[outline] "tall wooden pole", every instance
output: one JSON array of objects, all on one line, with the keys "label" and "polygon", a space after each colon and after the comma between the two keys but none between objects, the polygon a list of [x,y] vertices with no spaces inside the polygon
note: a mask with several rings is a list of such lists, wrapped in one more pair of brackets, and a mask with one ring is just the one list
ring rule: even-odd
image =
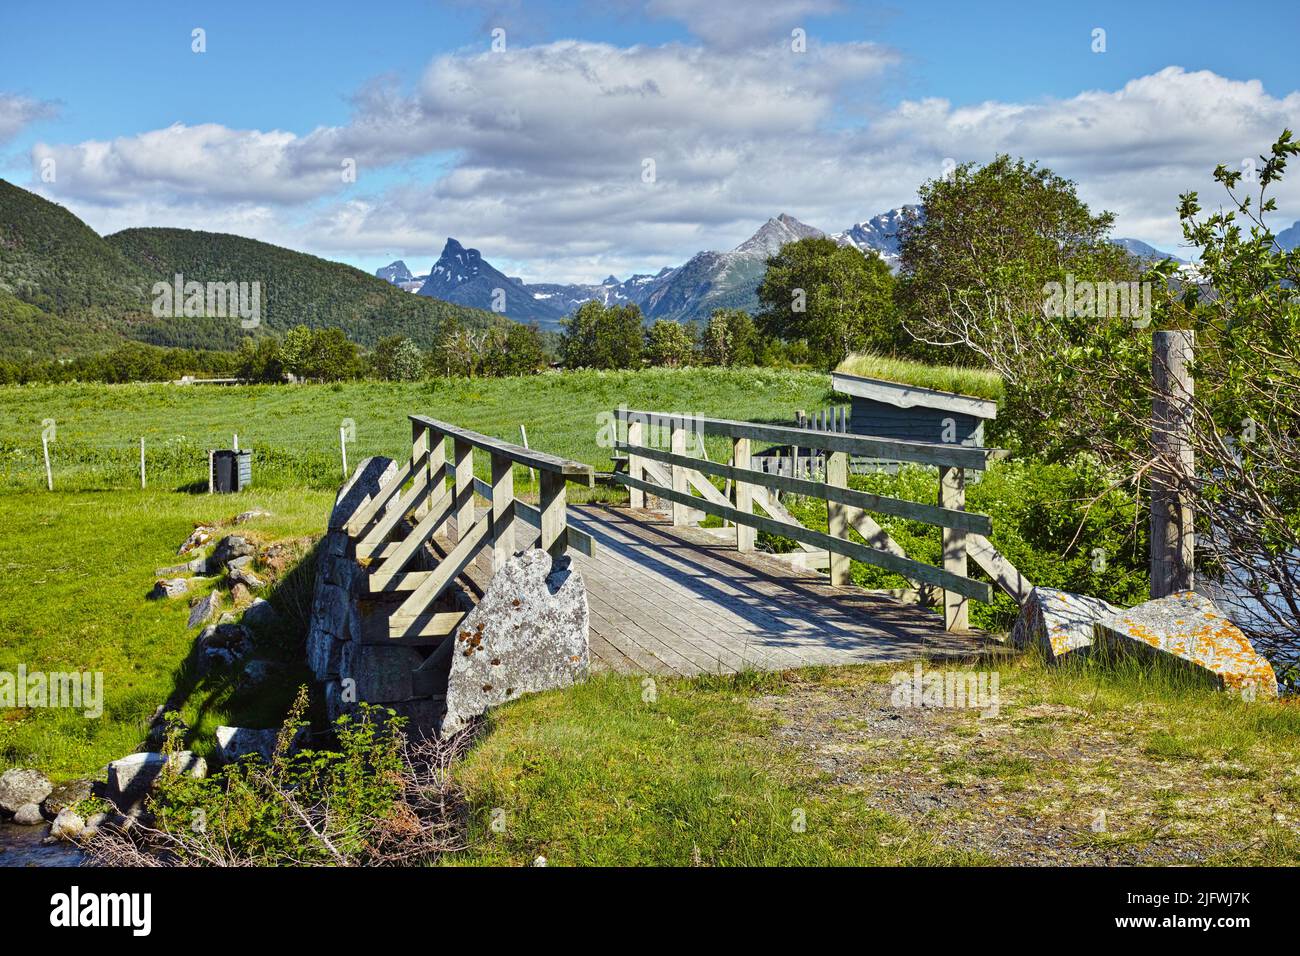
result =
[{"label": "tall wooden pole", "polygon": [[1196,472],[1191,441],[1193,383],[1189,369],[1194,349],[1194,333],[1190,331],[1156,331],[1153,337],[1153,380],[1152,445],[1153,459],[1150,516],[1150,592],[1153,599],[1192,589],[1194,585],[1194,516],[1187,492]]}]

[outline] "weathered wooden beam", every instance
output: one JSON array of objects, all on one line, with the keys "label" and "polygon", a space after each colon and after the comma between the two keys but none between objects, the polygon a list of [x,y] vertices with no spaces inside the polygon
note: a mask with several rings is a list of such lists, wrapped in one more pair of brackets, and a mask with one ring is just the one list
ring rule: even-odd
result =
[{"label": "weathered wooden beam", "polygon": [[985,470],[987,460],[994,450],[946,443],[913,442],[756,423],[708,418],[672,413],[618,409],[615,414],[628,421],[638,418],[644,422],[678,423],[703,434],[721,435],[733,438],[742,437],[778,444],[845,452],[852,455],[941,466],[960,467],[977,470]]},{"label": "weathered wooden beam", "polygon": [[993,580],[1001,589],[1012,597],[1019,604],[1023,604],[1035,586],[981,534],[968,534],[966,542],[967,553]]},{"label": "weathered wooden beam", "polygon": [[567,546],[567,519],[566,515],[567,499],[567,487],[564,475],[553,472],[545,471],[541,473],[540,518],[540,534],[539,547],[549,552],[554,557],[562,557]]},{"label": "weathered wooden beam", "polygon": [[[753,506],[752,484],[740,478],[727,476],[733,483],[733,501],[735,509],[745,514],[752,514]],[[749,438],[733,438],[733,446],[732,469],[737,476],[750,470],[751,462],[751,447]],[[737,550],[741,552],[754,551],[755,531],[752,526],[735,523]]]},{"label": "weathered wooden beam", "polygon": [[378,556],[382,561],[369,573],[370,591],[380,589],[400,572],[418,550],[435,532],[450,512],[452,501],[451,494],[444,494],[417,523],[404,540],[385,545]]},{"label": "weathered wooden beam", "polygon": [[[627,423],[626,445],[628,450],[627,461],[629,474],[638,479],[643,479],[644,475],[640,458],[631,450],[643,444],[643,424],[638,421],[632,421]],[[631,508],[645,508],[645,494],[641,489],[634,488],[629,491],[629,504]]]},{"label": "weathered wooden beam", "polygon": [[467,528],[473,525],[475,516],[473,459],[474,445],[462,439],[454,439],[453,444],[454,472],[453,509],[457,537],[462,536]]},{"label": "weathered wooden beam", "polygon": [[[589,557],[597,557],[597,544],[589,534],[571,525],[566,518],[566,535],[568,547],[578,551]],[[514,503],[516,518],[534,528],[541,529],[541,513],[539,509],[517,498]],[[492,489],[488,482],[475,478],[475,491],[490,502],[492,498]]]},{"label": "weathered wooden beam", "polygon": [[[942,527],[947,526],[984,534],[992,534],[991,519],[984,515],[879,495],[848,488],[831,487],[822,482],[774,474],[737,466],[681,456],[679,462],[706,474],[798,494],[820,497],[867,511],[894,516]],[[640,453],[651,459],[671,464],[676,455],[659,449],[643,448]]]},{"label": "weathered wooden beam", "polygon": [[485,451],[506,456],[517,464],[542,471],[563,475],[569,479],[590,486],[594,485],[594,468],[590,465],[541,452],[424,416],[411,415],[412,422],[420,422],[442,434]]},{"label": "weathered wooden beam", "polygon": [[1152,361],[1153,389],[1151,441],[1154,464],[1151,469],[1150,518],[1150,595],[1154,599],[1194,588],[1194,516],[1187,490],[1195,480],[1195,465],[1191,437],[1194,384],[1190,369],[1194,348],[1193,331],[1167,330],[1154,332]]},{"label": "weathered wooden beam", "polygon": [[403,602],[394,614],[394,618],[414,618],[426,610],[450,582],[456,578],[475,557],[479,548],[491,530],[491,515],[487,514],[471,526],[463,526],[459,539],[454,547],[430,574]]},{"label": "weathered wooden beam", "polygon": [[[846,452],[832,452],[826,462],[826,486],[844,488],[847,484],[848,465]],[[848,525],[846,506],[828,496],[827,503],[828,527],[829,534],[838,539],[847,539]],[[830,551],[829,575],[831,586],[842,587],[849,583],[850,558],[841,552]]]},{"label": "weathered wooden beam", "polygon": [[383,485],[370,500],[359,509],[345,524],[344,529],[351,537],[355,537],[363,531],[370,522],[404,486],[420,463],[407,460],[387,484]]},{"label": "weathered wooden beam", "polygon": [[[791,538],[830,551],[840,550],[852,558],[899,574],[909,578],[926,582],[986,602],[991,601],[992,593],[989,585],[911,559],[872,549],[858,543],[835,538],[825,533],[752,514],[746,515],[734,508],[720,506],[706,500],[687,495],[681,495],[674,489],[654,487],[645,482],[641,482],[645,490],[671,500],[678,496],[707,513],[739,523],[744,522],[762,531]],[[615,475],[615,481],[631,486],[634,482],[628,475]]]},{"label": "weathered wooden beam", "polygon": [[[949,528],[942,528],[943,568],[952,575],[965,579],[967,571],[966,531]],[[963,469],[949,467],[940,469],[939,503],[943,507],[955,510],[963,510],[965,501],[965,482]],[[945,630],[959,632],[969,630],[969,610],[965,594],[945,586],[944,593]]]},{"label": "weathered wooden beam", "polygon": [[[685,459],[686,429],[679,423],[675,422],[671,428],[670,446],[673,456]],[[682,496],[688,492],[688,479],[685,466],[674,462],[671,466],[671,488]],[[684,526],[690,521],[687,507],[681,498],[674,498],[672,505],[672,522],[674,526]]]},{"label": "weathered wooden beam", "polygon": [[[386,540],[407,513],[413,509],[417,509],[417,514],[428,512],[424,506],[430,496],[429,471],[421,466],[409,490],[398,502],[376,521],[361,540],[357,542],[355,550],[357,557],[374,557],[377,552],[381,550]],[[439,470],[434,485],[440,492],[443,474]]]},{"label": "weathered wooden beam", "polygon": [[491,505],[493,548],[493,571],[499,570],[515,552],[515,506],[513,476],[514,462],[505,456],[493,453],[491,460],[492,485],[491,492]]}]

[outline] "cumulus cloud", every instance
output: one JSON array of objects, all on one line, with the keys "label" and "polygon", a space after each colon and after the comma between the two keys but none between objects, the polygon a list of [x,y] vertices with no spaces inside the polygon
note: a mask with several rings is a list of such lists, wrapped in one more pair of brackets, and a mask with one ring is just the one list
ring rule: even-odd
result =
[{"label": "cumulus cloud", "polygon": [[[1300,119],[1300,92],[1274,97],[1258,83],[1170,67],[1115,89],[1029,103],[993,102],[958,107],[942,99],[911,100],[887,110],[874,109],[871,88],[897,61],[893,52],[868,43],[813,45],[802,55],[779,43],[739,50],[684,44],[622,48],[602,43],[563,41],[499,52],[463,52],[438,56],[410,88],[379,82],[357,92],[350,122],[301,134],[180,125],[111,141],[37,147],[33,159],[52,156],[59,165],[54,195],[118,225],[129,212],[184,210],[190,227],[214,228],[205,208],[221,221],[238,218],[258,237],[341,258],[399,255],[424,269],[450,234],[529,280],[594,279],[678,263],[698,249],[734,247],[771,215],[786,212],[831,232],[913,199],[919,183],[943,173],[945,160],[985,162],[1000,151],[1040,161],[1077,182],[1088,204],[1118,213],[1117,232],[1171,248],[1177,243],[1176,196],[1191,187],[1219,201],[1209,170],[1264,152],[1280,130]],[[340,180],[340,163],[355,160],[363,186],[370,171],[389,169],[388,188],[362,188]],[[1300,185],[1288,184],[1278,197],[1284,213],[1300,217]]]},{"label": "cumulus cloud", "polygon": [[14,139],[25,128],[38,120],[50,118],[57,114],[57,104],[50,101],[36,99],[19,94],[0,91],[0,146]]}]

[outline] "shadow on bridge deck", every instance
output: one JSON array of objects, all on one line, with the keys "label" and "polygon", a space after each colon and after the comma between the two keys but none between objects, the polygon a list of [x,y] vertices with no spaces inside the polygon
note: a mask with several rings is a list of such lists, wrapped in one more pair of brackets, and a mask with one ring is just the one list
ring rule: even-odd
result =
[{"label": "shadow on bridge deck", "polygon": [[979,633],[951,634],[944,631],[940,615],[853,587],[834,588],[815,574],[800,572],[760,553],[739,553],[723,539],[699,528],[674,527],[657,512],[590,505],[569,507],[569,523],[591,535],[599,543],[596,559],[571,552],[586,581],[591,619],[590,638],[594,669],[686,676],[751,669],[777,670],[818,665],[901,662],[929,658],[973,657],[998,646]]}]

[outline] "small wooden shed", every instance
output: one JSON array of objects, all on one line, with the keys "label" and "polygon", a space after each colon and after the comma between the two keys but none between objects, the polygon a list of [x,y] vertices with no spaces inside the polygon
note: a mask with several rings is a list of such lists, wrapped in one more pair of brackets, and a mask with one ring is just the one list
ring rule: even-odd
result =
[{"label": "small wooden shed", "polygon": [[849,432],[856,434],[922,442],[957,443],[970,446],[984,446],[984,422],[996,418],[997,402],[988,399],[835,372],[831,375],[834,392],[850,396],[851,401]]}]

